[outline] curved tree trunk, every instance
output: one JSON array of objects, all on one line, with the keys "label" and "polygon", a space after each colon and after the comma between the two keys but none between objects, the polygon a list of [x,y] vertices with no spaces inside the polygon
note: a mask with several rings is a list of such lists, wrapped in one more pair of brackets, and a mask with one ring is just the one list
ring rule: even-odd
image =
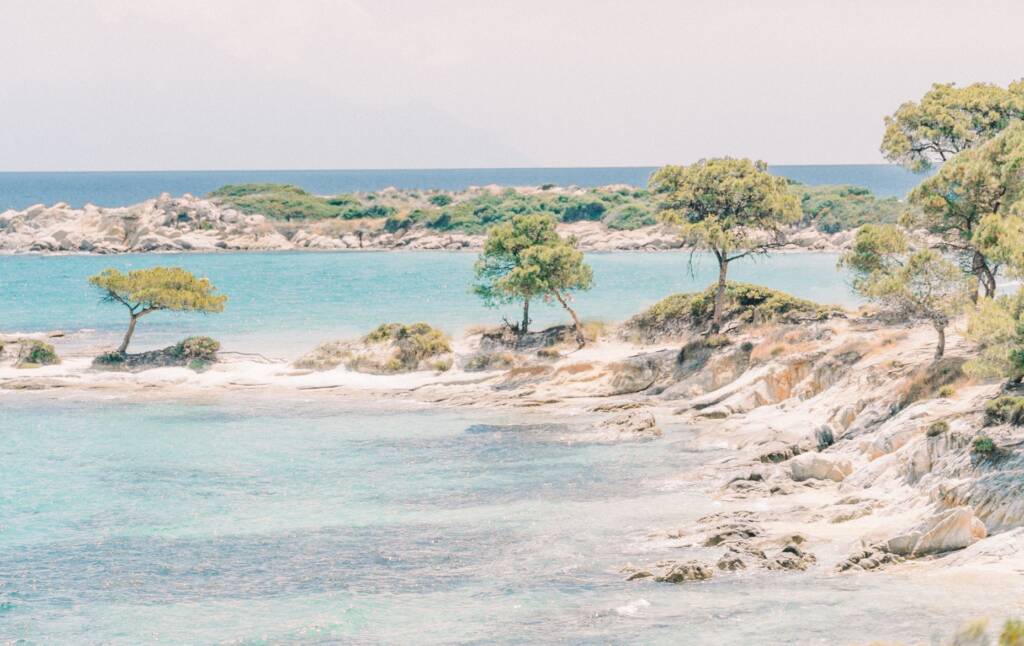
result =
[{"label": "curved tree trunk", "polygon": [[523,311],[523,315],[522,320],[519,331],[521,335],[526,335],[528,331],[528,327],[530,323],[529,311],[530,303],[530,297],[524,297]]},{"label": "curved tree trunk", "polygon": [[556,290],[552,290],[552,292],[558,302],[566,309],[573,319],[577,342],[580,348],[585,347],[585,338],[582,329],[582,324],[576,312],[569,305],[566,299]]},{"label": "curved tree trunk", "polygon": [[972,260],[972,273],[977,277],[977,286],[972,297],[973,302],[977,302],[980,291],[985,298],[991,298],[995,296],[996,284],[995,273],[989,266],[983,254],[979,252],[975,251]]},{"label": "curved tree trunk", "polygon": [[716,334],[721,330],[721,319],[723,314],[725,295],[727,282],[728,261],[724,254],[718,257],[719,269],[719,274],[714,303],[714,308],[710,332]]},{"label": "curved tree trunk", "polygon": [[128,328],[118,349],[117,352],[122,355],[126,353],[129,343],[134,332],[137,321],[142,315],[132,314]]}]

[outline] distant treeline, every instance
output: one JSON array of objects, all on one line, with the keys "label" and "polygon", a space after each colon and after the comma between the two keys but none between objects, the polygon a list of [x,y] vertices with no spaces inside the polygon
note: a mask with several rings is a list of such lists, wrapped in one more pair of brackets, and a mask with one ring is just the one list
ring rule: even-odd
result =
[{"label": "distant treeline", "polygon": [[[280,184],[242,184],[224,186],[210,193],[210,197],[248,214],[262,214],[275,220],[302,221],[330,219],[369,220],[391,232],[417,227],[441,231],[484,233],[493,225],[510,221],[513,216],[524,214],[548,214],[562,222],[599,221],[614,230],[631,230],[657,223],[658,198],[646,189],[615,187],[569,190],[547,185],[531,190],[506,189],[497,193],[486,191],[447,192],[414,190],[316,196],[294,185]],[[811,186],[790,182],[790,189],[801,201],[804,226],[813,226],[826,233],[854,229],[865,223],[895,223],[908,206],[895,198],[878,198],[867,189],[846,185]]]}]

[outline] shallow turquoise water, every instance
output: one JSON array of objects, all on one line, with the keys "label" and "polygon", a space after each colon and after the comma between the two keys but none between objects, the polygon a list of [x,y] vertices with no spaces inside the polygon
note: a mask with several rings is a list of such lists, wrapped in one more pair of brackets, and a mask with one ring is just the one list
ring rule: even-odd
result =
[{"label": "shallow turquoise water", "polygon": [[77,402],[43,395],[6,393],[0,397],[0,641],[37,644],[522,643],[806,644],[864,643],[882,637],[921,641],[963,620],[994,611],[1019,612],[1022,603],[1012,586],[992,586],[990,581],[816,574],[752,574],[681,586],[624,582],[619,567],[692,554],[646,538],[651,532],[682,526],[716,507],[701,487],[675,476],[720,455],[695,450],[685,429],[670,427],[667,438],[647,444],[598,445],[572,441],[572,430],[540,418],[506,414],[362,410],[318,399],[271,401],[245,395],[202,403]]},{"label": "shallow turquoise water", "polygon": [[[128,269],[157,265],[180,265],[210,279],[230,298],[224,313],[205,316],[156,312],[141,321],[133,348],[140,349],[162,346],[191,334],[206,334],[221,339],[228,348],[261,351],[284,356],[294,356],[324,340],[363,334],[382,322],[426,320],[456,335],[470,325],[501,322],[502,315],[518,321],[516,309],[489,310],[469,291],[475,254],[443,252],[384,253],[380,252],[261,253],[94,256],[0,256],[0,332],[62,330],[69,332],[89,330],[78,337],[79,342],[112,343],[127,323],[123,307],[101,303],[95,290],[87,284],[87,277],[107,267]],[[716,268],[708,259],[698,259],[694,276],[689,272],[688,253],[593,253],[587,257],[595,272],[595,288],[574,298],[583,319],[621,321],[671,293],[701,289],[714,281]],[[781,254],[733,263],[729,278],[767,285],[820,302],[849,305],[855,302],[844,275],[836,270],[834,254]],[[532,309],[536,326],[570,320],[560,308],[539,304]]]}]

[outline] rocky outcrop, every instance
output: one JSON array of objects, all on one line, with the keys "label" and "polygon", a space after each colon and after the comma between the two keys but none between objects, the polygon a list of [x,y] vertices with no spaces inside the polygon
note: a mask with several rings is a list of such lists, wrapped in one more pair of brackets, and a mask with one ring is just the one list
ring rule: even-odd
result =
[{"label": "rocky outcrop", "polygon": [[[23,210],[10,210],[0,213],[0,251],[47,253],[205,252],[240,250],[281,250],[298,249],[321,250],[377,249],[432,250],[474,250],[482,248],[485,235],[453,231],[449,232],[420,227],[388,231],[377,221],[370,221],[365,227],[340,221],[318,221],[284,222],[270,219],[258,214],[245,214],[217,200],[198,198],[188,194],[175,198],[166,194],[137,204],[119,207],[100,207],[89,204],[76,209],[63,202],[47,206],[38,204]],[[681,245],[678,235],[669,227],[658,225],[631,230],[613,230],[598,221],[559,224],[560,235],[577,237],[580,248],[586,251],[658,251],[678,249]],[[847,234],[830,235],[809,229],[793,232],[790,249],[834,249],[849,243]]]},{"label": "rocky outcrop", "polygon": [[0,215],[0,251],[116,253],[162,251],[199,251],[288,249],[294,246],[261,215],[245,215],[233,209],[221,207],[210,201],[187,195],[177,198],[164,194],[157,198],[127,207],[105,208],[89,205],[77,210],[62,202],[51,206],[37,205],[22,211],[6,211]]},{"label": "rocky outcrop", "polygon": [[963,506],[943,511],[928,518],[911,530],[890,539],[886,544],[887,551],[901,556],[914,557],[951,551],[965,548],[987,536],[985,525],[975,515],[970,507]]}]

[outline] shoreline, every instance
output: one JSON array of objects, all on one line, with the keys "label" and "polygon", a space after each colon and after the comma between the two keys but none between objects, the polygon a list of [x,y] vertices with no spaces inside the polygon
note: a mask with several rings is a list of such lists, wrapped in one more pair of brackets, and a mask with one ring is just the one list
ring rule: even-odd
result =
[{"label": "shoreline", "polygon": [[[1024,509],[999,482],[1014,475],[1018,458],[997,462],[976,461],[970,454],[970,438],[980,426],[985,403],[998,394],[1000,385],[957,377],[946,394],[937,394],[940,381],[929,374],[934,337],[928,326],[891,327],[847,316],[809,323],[764,325],[737,332],[727,345],[708,348],[683,361],[678,348],[692,346],[696,338],[637,343],[610,334],[580,350],[563,349],[553,360],[523,355],[517,367],[471,372],[458,367],[446,372],[422,371],[393,375],[366,374],[341,367],[329,369],[296,368],[291,362],[232,359],[198,373],[185,368],[158,368],[137,372],[95,372],[87,355],[66,356],[64,364],[29,370],[0,367],[0,387],[6,396],[133,402],[215,402],[254,396],[264,401],[329,403],[381,410],[501,411],[566,423],[570,430],[549,439],[573,443],[659,442],[683,432],[695,434],[695,446],[728,451],[728,456],[679,473],[681,479],[704,482],[719,512],[690,525],[657,531],[651,540],[699,550],[715,577],[733,577],[735,570],[849,572],[907,575],[939,569],[973,572],[1024,566]],[[664,564],[622,564],[630,585],[645,585]],[[985,429],[1002,445],[1013,446],[1021,432],[1008,426]],[[967,353],[966,341],[953,332],[947,357],[953,366]],[[479,339],[468,337],[457,342],[455,355],[478,353]],[[934,437],[928,429],[934,421],[945,420],[948,430]],[[668,568],[689,567],[689,562],[675,562]]]}]

